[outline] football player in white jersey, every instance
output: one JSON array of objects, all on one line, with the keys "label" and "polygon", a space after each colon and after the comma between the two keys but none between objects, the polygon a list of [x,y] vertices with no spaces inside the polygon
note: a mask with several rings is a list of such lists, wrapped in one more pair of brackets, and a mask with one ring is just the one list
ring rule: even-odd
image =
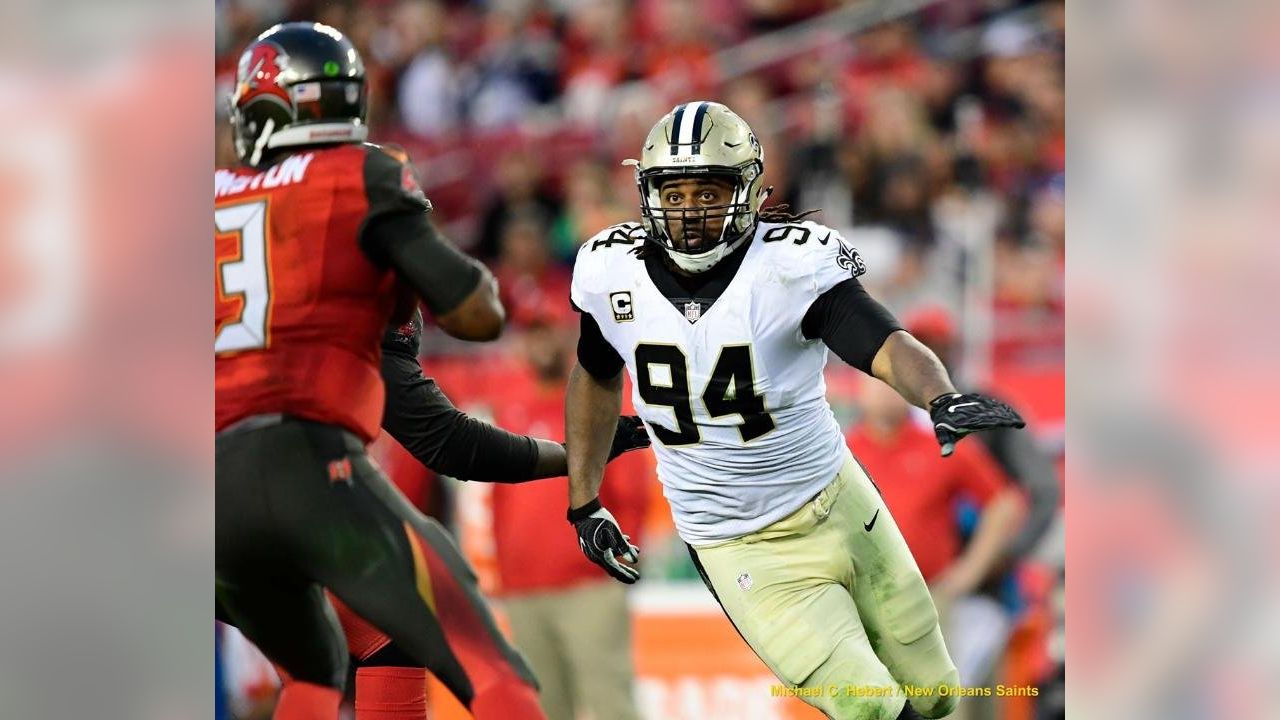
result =
[{"label": "football player in white jersey", "polygon": [[779,678],[830,717],[866,720],[945,716],[954,708],[957,673],[945,647],[929,590],[878,491],[847,448],[825,396],[823,372],[829,348],[846,362],[886,382],[913,404],[929,409],[944,456],[968,432],[999,426],[1023,426],[1016,412],[996,400],[957,392],[935,355],[901,328],[893,316],[867,294],[856,278],[865,269],[857,253],[831,228],[776,210],[762,210],[764,153],[747,124],[723,104],[694,101],[677,107],[652,127],[636,167],[642,222],[609,227],[586,242],[577,255],[570,298],[581,315],[582,332],[566,402],[571,521],[586,555],[623,583],[636,582],[638,552],[597,496],[619,407],[623,366],[631,376],[635,406],[655,441],[658,472],[678,530],[705,582],[746,642]]}]

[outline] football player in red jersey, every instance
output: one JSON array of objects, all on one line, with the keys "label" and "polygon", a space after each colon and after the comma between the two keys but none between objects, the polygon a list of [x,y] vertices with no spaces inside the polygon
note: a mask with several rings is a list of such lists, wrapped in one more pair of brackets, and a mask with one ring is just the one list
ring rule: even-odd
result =
[{"label": "football player in red jersey", "polygon": [[336,30],[316,23],[291,23],[266,30],[242,55],[231,111],[239,156],[247,168],[215,174],[216,552],[217,600],[230,619],[291,677],[278,703],[276,718],[336,718],[348,651],[323,587],[389,635],[406,655],[429,668],[466,701],[474,686],[455,657],[436,618],[436,597],[429,580],[434,555],[414,529],[416,514],[366,456],[364,446],[377,432],[385,402],[378,344],[405,286],[421,297],[445,331],[463,339],[488,340],[500,334],[504,318],[492,276],[441,238],[426,219],[430,206],[405,164],[364,141],[366,100],[363,63],[351,43]]},{"label": "football player in red jersey", "polygon": [[[518,483],[567,474],[566,449],[561,443],[512,433],[475,419],[456,409],[435,381],[425,376],[418,358],[422,320],[417,312],[409,322],[387,328],[382,347],[382,376],[386,386],[386,403],[381,427],[428,469],[465,480],[504,483]],[[475,576],[447,531],[437,521],[415,512],[412,527],[424,544],[430,584],[437,602],[437,617],[448,645],[437,661],[460,663],[471,682],[471,690],[449,687],[478,719],[522,720],[543,717],[537,705],[534,679],[524,659],[499,630],[477,587]],[[425,669],[384,634],[332,597],[355,671],[355,720],[425,720],[428,716]],[[608,459],[649,445],[649,438],[637,417],[620,417]],[[219,619],[234,623],[219,606]]]}]

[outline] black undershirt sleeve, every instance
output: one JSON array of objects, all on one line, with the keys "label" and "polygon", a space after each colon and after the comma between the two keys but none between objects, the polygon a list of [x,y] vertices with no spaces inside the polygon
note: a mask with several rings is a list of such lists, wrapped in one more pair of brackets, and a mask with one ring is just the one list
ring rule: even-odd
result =
[{"label": "black undershirt sleeve", "polygon": [[577,349],[578,363],[593,377],[600,380],[610,380],[616,377],[624,365],[623,359],[604,337],[594,318],[588,312],[581,312],[580,333]]},{"label": "black undershirt sleeve", "polygon": [[539,453],[537,443],[530,437],[512,433],[469,416],[456,408],[433,380],[424,376],[417,358],[406,353],[383,352],[382,374],[386,388],[386,398],[382,427],[418,460],[433,471],[460,479],[505,483],[516,483],[533,479]]},{"label": "black undershirt sleeve", "polygon": [[421,297],[434,316],[445,314],[456,308],[477,286],[482,275],[479,264],[455,248],[435,230],[424,212],[398,212],[384,214],[372,219],[363,230],[360,239],[363,248],[370,258],[382,265],[392,267]]},{"label": "black undershirt sleeve", "polygon": [[820,339],[847,364],[870,374],[872,361],[888,336],[902,327],[895,317],[882,305],[869,295],[858,280],[851,278],[836,285],[813,302],[802,320],[801,329],[807,339]]},{"label": "black undershirt sleeve", "polygon": [[376,146],[368,145],[363,166],[363,185],[368,209],[359,229],[359,242],[366,255],[380,266],[394,268],[423,300],[434,315],[444,314],[456,308],[478,285],[482,274],[478,262],[459,251],[428,220],[432,208],[413,175],[411,167],[400,159]]}]

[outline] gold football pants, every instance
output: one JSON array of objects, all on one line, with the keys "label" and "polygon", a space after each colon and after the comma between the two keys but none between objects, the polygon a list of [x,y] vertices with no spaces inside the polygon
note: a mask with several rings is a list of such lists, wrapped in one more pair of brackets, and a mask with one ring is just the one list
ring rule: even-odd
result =
[{"label": "gold football pants", "polygon": [[739,633],[769,668],[802,699],[836,719],[895,720],[909,698],[914,709],[927,718],[944,717],[954,709],[958,674],[944,643],[932,597],[901,534],[875,486],[850,454],[834,480],[795,513],[761,530],[732,540],[690,549],[702,575]]}]

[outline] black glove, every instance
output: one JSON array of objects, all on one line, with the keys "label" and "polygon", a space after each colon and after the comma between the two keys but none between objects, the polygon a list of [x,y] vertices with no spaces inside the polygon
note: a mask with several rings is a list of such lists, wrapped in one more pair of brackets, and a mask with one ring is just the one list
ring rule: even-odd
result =
[{"label": "black glove", "polygon": [[941,453],[945,457],[953,453],[956,442],[968,433],[999,427],[1024,428],[1025,423],[1019,414],[1008,405],[996,399],[977,394],[952,393],[938,396],[929,403],[930,414],[936,437],[941,446]]},{"label": "black glove", "polygon": [[621,416],[618,421],[613,440],[607,459],[607,463],[627,452],[638,449],[648,448],[651,444],[651,440],[641,419],[636,416]]},{"label": "black glove", "polygon": [[630,543],[628,535],[624,535],[612,514],[602,506],[597,497],[582,507],[569,509],[568,520],[574,525],[578,535],[581,550],[588,559],[605,569],[614,578],[626,584],[633,584],[639,579],[639,572],[634,567],[620,563],[616,556],[621,556],[633,564],[638,561],[639,548]]}]

